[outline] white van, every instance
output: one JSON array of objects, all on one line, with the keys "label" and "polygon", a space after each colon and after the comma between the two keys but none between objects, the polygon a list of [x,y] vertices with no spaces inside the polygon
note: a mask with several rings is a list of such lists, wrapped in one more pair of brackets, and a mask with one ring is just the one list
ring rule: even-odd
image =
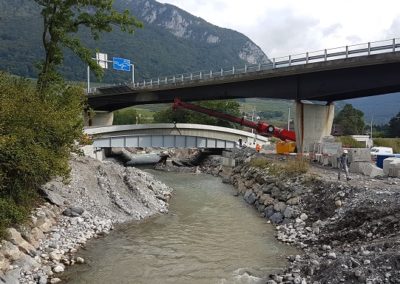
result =
[{"label": "white van", "polygon": [[393,154],[393,149],[390,147],[372,147],[371,150],[371,156],[376,157],[378,155],[388,155]]}]

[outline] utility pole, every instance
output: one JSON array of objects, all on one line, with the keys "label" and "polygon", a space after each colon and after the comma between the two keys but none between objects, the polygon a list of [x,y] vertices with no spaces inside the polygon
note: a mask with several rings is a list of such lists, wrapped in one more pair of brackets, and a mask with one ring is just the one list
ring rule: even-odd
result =
[{"label": "utility pole", "polygon": [[372,134],[373,128],[373,117],[372,115],[370,126],[370,138],[372,141],[373,137],[373,132]]}]

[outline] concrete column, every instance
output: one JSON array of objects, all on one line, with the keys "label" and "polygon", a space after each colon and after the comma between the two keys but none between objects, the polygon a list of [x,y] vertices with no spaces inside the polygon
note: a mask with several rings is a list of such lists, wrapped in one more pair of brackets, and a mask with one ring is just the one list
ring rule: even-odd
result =
[{"label": "concrete column", "polygon": [[295,102],[296,115],[295,120],[296,141],[298,153],[305,153],[309,152],[309,145],[316,142],[320,142],[323,137],[331,135],[331,133],[334,115],[334,104],[327,105],[305,104],[299,102]]},{"label": "concrete column", "polygon": [[84,125],[87,126],[111,126],[113,123],[113,112],[101,111],[93,111],[94,115],[91,117],[90,118],[87,112],[85,112],[84,117]]}]

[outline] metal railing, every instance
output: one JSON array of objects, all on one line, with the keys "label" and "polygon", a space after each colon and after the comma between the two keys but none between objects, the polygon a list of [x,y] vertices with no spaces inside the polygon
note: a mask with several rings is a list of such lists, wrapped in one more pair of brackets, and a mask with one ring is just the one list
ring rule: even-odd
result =
[{"label": "metal railing", "polygon": [[142,81],[126,84],[136,89],[151,88],[156,88],[169,85],[178,85],[214,80],[221,78],[228,78],[236,75],[245,74],[254,74],[258,72],[286,67],[295,66],[327,61],[373,55],[384,53],[392,53],[400,50],[400,38],[392,38],[394,39],[366,43],[346,46],[309,52],[281,57],[274,58],[267,63],[250,65],[245,65],[238,68],[233,66],[226,69],[222,68],[218,70],[203,70],[195,72],[179,74],[148,79]]}]

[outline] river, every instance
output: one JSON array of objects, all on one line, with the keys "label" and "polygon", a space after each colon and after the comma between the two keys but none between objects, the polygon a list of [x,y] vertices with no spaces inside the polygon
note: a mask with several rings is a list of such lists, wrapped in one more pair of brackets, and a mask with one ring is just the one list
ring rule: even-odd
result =
[{"label": "river", "polygon": [[251,207],[244,202],[241,197],[234,197],[232,186],[221,183],[220,179],[208,175],[167,173],[148,170],[166,184],[174,188],[174,194],[171,200],[169,214],[156,217],[139,224],[135,223],[125,224],[105,237],[89,242],[85,250],[81,250],[79,254],[86,260],[86,264],[72,267],[66,272],[67,283],[144,283],[148,284],[159,283],[262,283],[267,275],[285,266],[287,255],[296,253],[295,249],[279,242],[274,237],[274,228]]}]

